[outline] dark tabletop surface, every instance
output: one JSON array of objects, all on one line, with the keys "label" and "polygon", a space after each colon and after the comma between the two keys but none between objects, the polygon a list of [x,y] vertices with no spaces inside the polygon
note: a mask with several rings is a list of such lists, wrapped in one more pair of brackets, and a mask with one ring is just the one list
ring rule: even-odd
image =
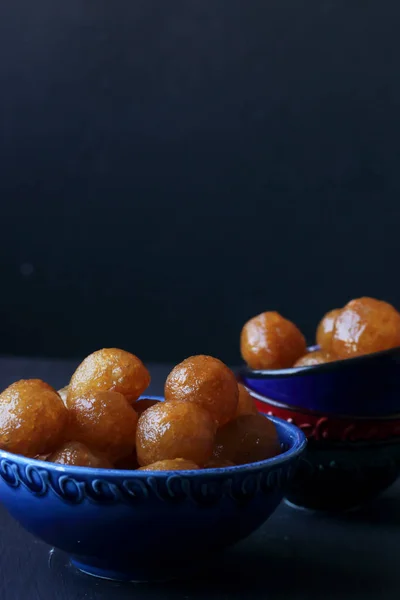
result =
[{"label": "dark tabletop surface", "polygon": [[[360,512],[340,517],[329,517],[305,511],[293,510],[283,504],[260,530],[228,552],[221,563],[212,565],[209,571],[196,579],[165,584],[122,584],[99,580],[83,575],[70,566],[64,554],[35,539],[12,520],[4,509],[0,508],[0,600],[115,600],[133,598],[140,600],[171,599],[187,600],[194,599],[220,600],[231,599],[263,598],[293,600],[308,599],[369,599],[373,600],[399,598],[400,586],[400,481],[371,506]],[[58,387],[64,386],[76,364],[70,361],[2,358],[0,362],[0,388],[20,378],[39,377]],[[152,376],[151,393],[161,393],[168,366],[157,365],[151,368]]]}]

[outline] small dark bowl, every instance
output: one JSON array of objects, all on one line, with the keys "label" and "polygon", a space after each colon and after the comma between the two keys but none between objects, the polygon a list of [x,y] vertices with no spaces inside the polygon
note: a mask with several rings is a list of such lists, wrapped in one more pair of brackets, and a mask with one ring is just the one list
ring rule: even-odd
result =
[{"label": "small dark bowl", "polygon": [[[276,370],[254,370],[244,367],[239,372],[240,379],[251,390],[269,399],[301,409],[339,415],[376,416],[400,414],[400,346],[398,348],[345,360],[313,366]],[[316,350],[313,346],[309,351]]]},{"label": "small dark bowl", "polygon": [[308,440],[307,450],[299,461],[295,476],[291,481],[286,492],[286,499],[294,505],[306,508],[329,511],[340,511],[358,508],[371,500],[385,490],[396,481],[400,473],[400,415],[389,418],[366,418],[340,417],[296,409],[290,406],[278,403],[251,392],[260,411],[270,416],[274,415],[297,425],[305,434]]},{"label": "small dark bowl", "polygon": [[28,530],[49,544],[66,552],[77,567],[88,574],[110,579],[143,581],[168,579],[190,574],[194,567],[201,565],[201,560],[246,537],[266,521],[281,501],[296,464],[306,445],[305,435],[293,425],[279,419],[272,418],[277,428],[283,452],[276,457],[257,463],[234,467],[194,471],[166,472],[127,471],[63,466],[0,451],[0,499],[12,515]]}]

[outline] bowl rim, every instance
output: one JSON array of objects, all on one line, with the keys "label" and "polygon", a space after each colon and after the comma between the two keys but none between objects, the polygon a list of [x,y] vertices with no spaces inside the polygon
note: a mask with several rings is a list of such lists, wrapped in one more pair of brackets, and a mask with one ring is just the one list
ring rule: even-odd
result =
[{"label": "bowl rim", "polygon": [[[46,469],[60,475],[64,475],[81,477],[86,475],[94,479],[107,477],[120,479],[135,478],[145,479],[149,477],[166,478],[173,476],[196,477],[219,475],[225,475],[250,472],[254,470],[261,470],[267,467],[276,467],[293,460],[302,454],[306,447],[307,441],[305,434],[295,425],[280,418],[259,413],[264,417],[269,419],[284,431],[292,436],[293,442],[289,449],[276,456],[257,462],[242,465],[194,470],[184,470],[148,471],[98,468],[82,466],[63,465],[34,458],[27,457],[0,449],[0,460],[9,460],[25,467],[29,466]],[[157,395],[143,395],[137,400],[147,399],[163,401],[165,397]]]},{"label": "bowl rim", "polygon": [[[293,405],[287,404],[281,401],[277,401],[251,389],[251,388],[243,384],[245,388],[252,397],[259,402],[273,407],[306,416],[309,415],[320,418],[324,417],[332,419],[349,421],[349,420],[369,422],[373,422],[382,421],[387,422],[400,420],[400,413],[385,415],[360,415],[337,413],[332,413],[300,407]],[[271,418],[272,415],[267,415]]]},{"label": "bowl rim", "polygon": [[[313,374],[351,368],[355,366],[376,358],[398,355],[400,358],[400,346],[381,351],[353,357],[345,359],[339,359],[331,362],[315,365],[310,365],[286,368],[273,370],[269,369],[252,369],[245,365],[241,366],[237,371],[239,376],[255,379],[262,379],[285,378],[299,376],[305,376]],[[318,351],[321,348],[317,345],[307,346],[308,352]]]}]

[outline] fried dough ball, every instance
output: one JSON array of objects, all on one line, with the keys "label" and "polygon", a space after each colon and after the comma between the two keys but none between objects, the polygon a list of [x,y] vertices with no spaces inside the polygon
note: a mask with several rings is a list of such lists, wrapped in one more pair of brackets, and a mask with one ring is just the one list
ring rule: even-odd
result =
[{"label": "fried dough ball", "polygon": [[65,387],[59,390],[58,389],[58,393],[65,406],[67,406],[68,387],[69,386],[65,386]]},{"label": "fried dough ball", "polygon": [[49,385],[38,379],[21,380],[12,384],[0,394],[0,448],[7,451],[31,457],[52,452],[63,442],[65,432],[68,422],[68,412],[56,391]]},{"label": "fried dough ball", "polygon": [[51,453],[46,453],[48,454],[39,454],[34,457],[35,459],[43,461],[47,461],[47,460]]},{"label": "fried dough ball", "polygon": [[296,367],[312,366],[326,363],[335,360],[333,356],[327,352],[321,351],[314,351],[308,353],[299,359],[293,366]]},{"label": "fried dough ball", "polygon": [[196,404],[207,410],[212,417],[219,425],[223,425],[235,416],[238,402],[238,387],[234,374],[222,361],[209,356],[200,355],[190,357],[179,364],[168,375],[165,385],[165,398],[166,402],[178,400]]},{"label": "fried dough ball", "polygon": [[235,466],[233,462],[232,461],[216,457],[212,457],[205,466],[206,469],[223,468]]},{"label": "fried dough ball", "polygon": [[138,357],[126,351],[114,348],[105,348],[89,355],[78,367],[72,377],[68,389],[67,404],[88,392],[107,391],[114,391],[123,394],[130,403],[134,402],[146,390],[150,383],[150,374]]},{"label": "fried dough ball", "polygon": [[169,460],[162,460],[140,468],[139,471],[171,471],[194,470],[199,470],[199,467],[192,461],[180,458]]},{"label": "fried dough ball", "polygon": [[174,402],[161,402],[147,409],[141,416],[138,423],[136,442],[138,461],[142,467],[160,461],[181,458],[192,461],[197,465],[202,466],[211,458],[213,448],[216,426],[209,413],[196,404],[189,402]]},{"label": "fried dough ball", "polygon": [[332,348],[332,340],[333,332],[336,320],[342,309],[333,309],[324,315],[318,326],[316,336],[316,341],[319,346],[322,350],[326,352],[330,352]]},{"label": "fried dough ball", "polygon": [[138,400],[132,405],[135,411],[139,417],[140,417],[143,412],[152,406],[158,403],[160,401],[158,400],[153,399],[149,399],[145,398],[147,399],[140,399]]},{"label": "fried dough ball", "polygon": [[343,359],[385,350],[400,346],[400,314],[393,306],[388,303],[371,298],[365,297],[353,300],[346,305],[337,318],[335,323],[332,340],[332,350],[335,355]]},{"label": "fried dough ball", "polygon": [[69,400],[70,426],[70,438],[83,443],[95,451],[103,453],[113,462],[128,456],[134,452],[136,431],[138,418],[136,413],[122,394],[118,392],[105,392],[97,391],[87,393],[73,401]]},{"label": "fried dough ball", "polygon": [[294,324],[276,312],[264,312],[248,321],[244,326],[241,333],[241,356],[251,369],[281,369],[290,367],[302,356],[306,353],[306,342],[304,336]]},{"label": "fried dough ball", "polygon": [[213,453],[213,459],[232,461],[236,465],[253,463],[273,457],[281,452],[278,436],[275,426],[272,421],[265,417],[260,415],[243,415],[230,422],[218,430],[216,436]]},{"label": "fried dough ball", "polygon": [[130,455],[128,456],[118,460],[114,463],[114,467],[117,469],[124,470],[135,470],[139,468],[139,464],[137,460],[136,450]]},{"label": "fried dough ball", "polygon": [[69,465],[111,469],[113,466],[109,460],[104,456],[93,453],[88,447],[81,443],[72,441],[66,444],[50,455],[47,459],[48,462],[58,463],[64,465]]},{"label": "fried dough ball", "polygon": [[253,398],[247,390],[243,385],[239,383],[238,385],[239,393],[238,404],[236,414],[236,418],[242,415],[251,414],[259,414]]}]

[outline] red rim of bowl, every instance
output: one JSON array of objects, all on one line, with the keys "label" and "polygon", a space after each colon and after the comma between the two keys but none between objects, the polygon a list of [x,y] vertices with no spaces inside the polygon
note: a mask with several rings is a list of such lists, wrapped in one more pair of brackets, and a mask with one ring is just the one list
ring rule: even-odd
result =
[{"label": "red rim of bowl", "polygon": [[342,416],[319,413],[293,408],[269,399],[246,388],[255,401],[258,410],[268,416],[275,416],[294,424],[304,432],[307,438],[319,441],[338,441],[342,442],[373,441],[382,441],[395,438],[400,438],[400,415],[393,415],[389,417],[364,417]]}]

